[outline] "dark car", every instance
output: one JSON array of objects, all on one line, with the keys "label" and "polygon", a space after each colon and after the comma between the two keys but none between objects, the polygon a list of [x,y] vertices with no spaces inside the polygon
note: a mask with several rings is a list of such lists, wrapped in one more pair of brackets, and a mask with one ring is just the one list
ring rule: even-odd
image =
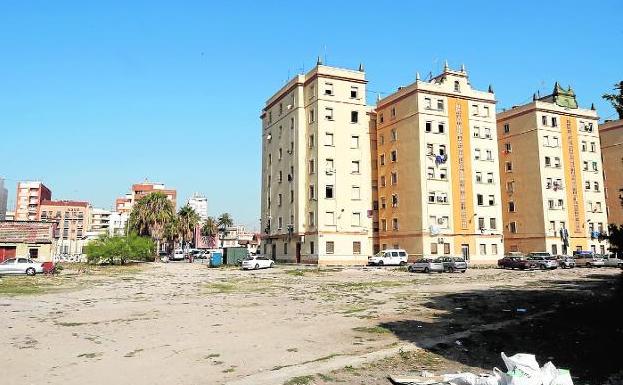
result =
[{"label": "dark car", "polygon": [[468,267],[466,260],[462,257],[443,256],[438,259],[443,263],[444,272],[458,272],[465,273]]},{"label": "dark car", "polygon": [[534,269],[538,266],[532,261],[526,260],[525,258],[517,256],[507,256],[498,260],[498,267],[506,269],[518,269],[523,270],[530,269]]}]

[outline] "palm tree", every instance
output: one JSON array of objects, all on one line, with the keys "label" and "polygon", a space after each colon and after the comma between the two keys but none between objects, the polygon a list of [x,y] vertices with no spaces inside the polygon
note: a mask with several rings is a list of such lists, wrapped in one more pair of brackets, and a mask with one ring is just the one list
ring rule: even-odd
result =
[{"label": "palm tree", "polygon": [[167,197],[163,192],[152,192],[140,198],[133,206],[129,221],[129,227],[139,235],[147,235],[157,242],[157,250],[160,251],[160,242],[163,238],[167,224],[174,220],[175,216],[173,203]]},{"label": "palm tree", "polygon": [[178,219],[174,216],[173,219],[166,224],[164,229],[163,238],[168,246],[168,250],[172,250],[175,248],[175,244],[179,241],[179,235],[180,237]]},{"label": "palm tree", "polygon": [[186,205],[179,210],[177,217],[178,226],[177,226],[180,237],[182,240],[182,248],[184,248],[186,242],[191,240],[194,234],[194,231],[198,224],[199,224],[200,218],[194,209],[188,205]]},{"label": "palm tree", "polygon": [[233,220],[230,214],[226,212],[220,215],[217,220],[217,224],[219,229],[222,234],[221,248],[222,247],[224,246],[224,238],[225,232],[227,228],[233,226]]},{"label": "palm tree", "polygon": [[203,225],[201,229],[201,234],[205,236],[213,236],[217,234],[218,230],[218,225],[217,220],[213,217],[208,217]]}]

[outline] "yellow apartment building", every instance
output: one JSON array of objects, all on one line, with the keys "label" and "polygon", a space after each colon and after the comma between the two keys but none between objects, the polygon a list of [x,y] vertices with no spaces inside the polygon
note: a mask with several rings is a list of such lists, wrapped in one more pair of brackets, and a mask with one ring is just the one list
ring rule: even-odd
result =
[{"label": "yellow apartment building", "polygon": [[497,123],[500,172],[502,191],[505,252],[517,251],[522,252],[545,251],[555,254],[570,254],[576,250],[592,250],[598,253],[605,253],[608,247],[607,241],[603,239],[607,225],[607,220],[600,140],[597,130],[598,116],[594,108],[584,109],[578,106],[575,94],[571,88],[564,89],[556,82],[552,94],[542,97],[533,96],[533,102],[512,108],[497,115]]},{"label": "yellow apartment building", "polygon": [[261,204],[262,254],[279,261],[300,263],[361,265],[367,263],[367,258],[372,252],[372,207],[369,123],[371,108],[366,105],[366,82],[364,69],[354,70],[325,66],[320,62],[308,73],[295,76],[269,99],[262,111],[262,195]]},{"label": "yellow apartment building", "polygon": [[623,225],[623,119],[606,122],[599,126],[599,134],[601,146],[601,152],[603,165],[604,179],[606,190],[606,204],[609,223]]},{"label": "yellow apartment building", "polygon": [[378,101],[376,111],[376,152],[374,170],[377,179],[373,183],[374,208],[378,207],[378,233],[377,248],[405,248],[412,260],[418,256],[462,255],[473,263],[492,263],[503,255],[502,221],[498,156],[495,123],[495,96],[491,88],[487,92],[473,89],[465,69],[453,70],[446,64],[442,73],[425,81],[417,76],[415,82]]}]

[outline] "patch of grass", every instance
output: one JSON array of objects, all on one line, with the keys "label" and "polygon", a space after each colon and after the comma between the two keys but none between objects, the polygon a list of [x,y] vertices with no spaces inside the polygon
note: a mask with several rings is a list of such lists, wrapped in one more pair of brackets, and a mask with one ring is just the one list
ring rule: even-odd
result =
[{"label": "patch of grass", "polygon": [[98,357],[102,355],[102,353],[94,352],[92,353],[84,353],[77,356],[79,358],[88,358],[90,359]]},{"label": "patch of grass", "polygon": [[63,270],[69,273],[74,273],[92,275],[115,276],[119,276],[135,274],[144,271],[147,265],[140,263],[131,263],[123,265],[92,265],[85,263],[60,263],[59,266],[61,266]]},{"label": "patch of grass", "polygon": [[218,293],[230,293],[236,291],[237,288],[235,284],[227,282],[216,282],[212,283],[208,283],[203,286],[211,292]]},{"label": "patch of grass", "polygon": [[213,354],[210,354],[204,357],[207,359],[215,358],[220,357],[220,354],[216,353],[211,353]]},{"label": "patch of grass", "polygon": [[133,357],[137,354],[145,350],[141,348],[140,349],[136,349],[132,351],[125,354],[124,357]]},{"label": "patch of grass", "polygon": [[285,382],[284,381],[284,385],[306,385],[312,382],[315,376],[311,375],[307,375],[305,376],[300,376],[294,377]]},{"label": "patch of grass", "polygon": [[353,330],[357,332],[369,333],[374,334],[385,334],[390,333],[392,332],[388,329],[380,326],[375,326],[371,327],[356,327],[351,330]]},{"label": "patch of grass", "polygon": [[354,307],[350,307],[350,308],[343,311],[342,314],[350,314],[362,312],[368,310],[368,309],[364,307],[352,306]]},{"label": "patch of grass", "polygon": [[385,288],[398,287],[402,286],[406,284],[405,282],[393,281],[367,281],[365,282],[353,282],[339,283],[329,284],[328,286],[338,289],[342,289],[351,291],[354,290],[362,290],[380,288]]},{"label": "patch of grass", "polygon": [[235,371],[235,367],[233,366],[229,368],[222,371],[224,373],[231,373]]},{"label": "patch of grass", "polygon": [[337,378],[330,375],[319,373],[316,375],[322,380],[326,382],[336,382],[337,380]]},{"label": "patch of grass", "polygon": [[32,277],[28,276],[18,276],[8,277],[0,277],[0,296],[4,295],[8,296],[31,295],[41,294],[61,289],[69,282],[58,277],[44,276],[36,276]]},{"label": "patch of grass", "polygon": [[290,352],[298,352],[298,349],[296,348],[288,348],[287,351]]},{"label": "patch of grass", "polygon": [[286,274],[294,276],[303,276],[305,275],[305,271],[304,270],[296,269],[292,269],[290,270],[286,270],[285,273]]}]

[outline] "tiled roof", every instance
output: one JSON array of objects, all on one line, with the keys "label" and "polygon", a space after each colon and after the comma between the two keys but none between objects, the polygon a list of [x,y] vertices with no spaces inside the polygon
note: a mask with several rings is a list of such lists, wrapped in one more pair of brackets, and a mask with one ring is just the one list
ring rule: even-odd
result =
[{"label": "tiled roof", "polygon": [[51,206],[65,206],[76,207],[74,206],[81,207],[86,207],[88,206],[88,202],[80,201],[69,201],[65,200],[61,201],[43,200],[40,205]]},{"label": "tiled roof", "polygon": [[51,243],[53,239],[53,234],[54,224],[49,222],[29,221],[0,221],[0,242],[5,243]]}]

